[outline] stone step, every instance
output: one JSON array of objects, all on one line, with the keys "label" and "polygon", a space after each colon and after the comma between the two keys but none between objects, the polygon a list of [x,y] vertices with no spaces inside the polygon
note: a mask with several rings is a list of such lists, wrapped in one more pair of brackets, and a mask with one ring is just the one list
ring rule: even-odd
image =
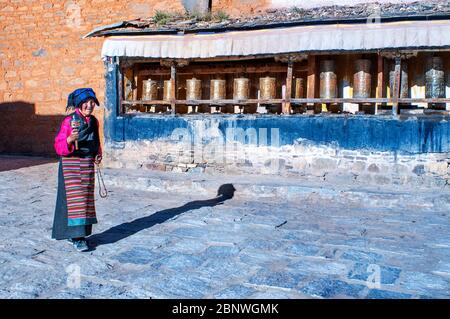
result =
[{"label": "stone step", "polygon": [[236,191],[235,195],[243,199],[271,200],[270,199],[293,201],[300,201],[313,198],[317,200],[335,200],[353,202],[370,201],[371,206],[389,207],[405,201],[412,207],[440,209],[439,210],[450,209],[450,191],[446,189],[422,189],[378,187],[363,187],[352,185],[338,185],[329,183],[270,176],[246,176],[216,175],[164,172],[145,170],[133,170],[129,169],[125,171],[118,169],[104,169],[103,173],[106,187],[115,187],[162,193],[175,193],[188,194],[194,196],[214,196],[225,189],[231,184]]}]

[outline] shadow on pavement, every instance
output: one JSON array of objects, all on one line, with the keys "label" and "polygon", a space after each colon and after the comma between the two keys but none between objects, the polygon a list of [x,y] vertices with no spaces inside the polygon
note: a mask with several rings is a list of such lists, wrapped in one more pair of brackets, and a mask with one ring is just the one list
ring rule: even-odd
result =
[{"label": "shadow on pavement", "polygon": [[101,245],[110,244],[115,243],[119,241],[135,234],[142,230],[147,229],[188,211],[205,207],[211,207],[222,204],[225,200],[232,199],[236,190],[232,184],[224,184],[219,187],[217,195],[215,198],[206,200],[199,200],[190,202],[182,206],[159,211],[151,215],[140,218],[133,221],[115,226],[101,233],[92,235],[88,239],[92,250]]}]

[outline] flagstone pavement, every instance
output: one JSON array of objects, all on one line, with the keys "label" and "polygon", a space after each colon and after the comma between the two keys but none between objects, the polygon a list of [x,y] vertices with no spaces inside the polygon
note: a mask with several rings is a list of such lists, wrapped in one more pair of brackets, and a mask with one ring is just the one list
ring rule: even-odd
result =
[{"label": "flagstone pavement", "polygon": [[104,169],[103,173],[109,193],[107,199],[96,195],[98,222],[89,240],[92,250],[82,253],[75,251],[68,242],[51,240],[51,229],[56,196],[57,162],[51,159],[11,156],[0,156],[0,298],[241,298],[245,299],[328,298],[450,298],[450,198],[448,189],[365,189],[342,185],[323,185],[306,181],[254,176],[249,177],[196,175],[160,172]]}]

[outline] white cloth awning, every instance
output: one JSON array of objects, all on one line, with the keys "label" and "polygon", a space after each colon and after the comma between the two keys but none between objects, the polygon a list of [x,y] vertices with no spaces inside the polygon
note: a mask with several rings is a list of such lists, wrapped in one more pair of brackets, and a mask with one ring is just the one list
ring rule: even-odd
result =
[{"label": "white cloth awning", "polygon": [[102,56],[117,56],[159,58],[207,58],[233,56],[244,56],[295,52],[340,51],[361,51],[383,49],[414,49],[437,48],[450,48],[450,20],[437,20],[433,21],[410,21],[383,23],[316,25],[245,31],[237,31],[209,34],[159,35],[125,36],[113,36],[106,39],[102,49]]}]

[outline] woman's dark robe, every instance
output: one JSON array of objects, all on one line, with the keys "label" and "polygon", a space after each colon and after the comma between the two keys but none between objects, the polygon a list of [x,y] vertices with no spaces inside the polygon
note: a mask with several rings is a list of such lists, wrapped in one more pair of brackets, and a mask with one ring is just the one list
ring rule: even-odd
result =
[{"label": "woman's dark robe", "polygon": [[[63,161],[68,158],[95,158],[96,154],[101,154],[97,119],[92,114],[88,120],[81,115],[77,108],[76,112],[67,117],[62,123],[55,141],[55,149],[57,154],[61,156],[59,163],[58,176],[58,188],[52,234],[52,238],[59,240],[64,239],[77,238],[89,236],[92,232],[92,224],[96,223],[96,219],[92,219],[84,221],[82,219],[81,224],[69,226],[69,219],[68,200],[65,181]],[[71,132],[71,128],[68,128],[68,124],[73,116],[82,121],[82,125],[79,129],[78,150],[75,150],[73,145],[67,145],[65,141]],[[95,179],[92,179],[91,183],[94,184]],[[93,192],[94,185],[91,185],[92,191]],[[78,219],[77,223],[81,223]]]}]

